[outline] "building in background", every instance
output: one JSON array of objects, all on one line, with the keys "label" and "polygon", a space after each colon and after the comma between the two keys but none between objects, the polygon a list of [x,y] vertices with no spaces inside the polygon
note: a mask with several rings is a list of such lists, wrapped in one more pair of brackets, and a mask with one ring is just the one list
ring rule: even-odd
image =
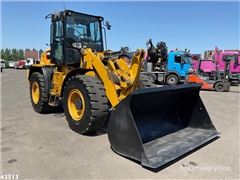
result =
[{"label": "building in background", "polygon": [[[204,59],[215,59],[215,53],[214,55],[215,50],[207,50],[205,51],[204,52]],[[235,49],[234,50],[219,50],[219,52],[223,52],[224,51],[224,52],[235,51],[239,51]]]},{"label": "building in background", "polygon": [[32,58],[33,58],[37,61],[39,61],[38,52],[39,51],[36,51],[32,50],[34,51],[29,50],[25,50],[25,59]]},{"label": "building in background", "polygon": [[202,54],[192,54],[191,53],[192,57],[196,57],[202,59]]}]

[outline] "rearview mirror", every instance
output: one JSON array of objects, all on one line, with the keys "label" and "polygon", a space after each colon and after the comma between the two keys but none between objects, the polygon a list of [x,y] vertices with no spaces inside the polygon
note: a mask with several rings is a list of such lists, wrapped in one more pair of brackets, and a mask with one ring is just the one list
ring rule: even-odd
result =
[{"label": "rearview mirror", "polygon": [[105,23],[108,30],[110,30],[111,26],[107,20]]},{"label": "rearview mirror", "polygon": [[235,56],[234,60],[237,65],[240,65],[240,61],[239,57],[240,57],[239,55],[235,55]]}]

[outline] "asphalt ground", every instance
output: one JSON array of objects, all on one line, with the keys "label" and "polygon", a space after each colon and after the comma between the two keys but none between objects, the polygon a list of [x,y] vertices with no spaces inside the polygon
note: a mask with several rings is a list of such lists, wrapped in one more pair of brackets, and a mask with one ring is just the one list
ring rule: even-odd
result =
[{"label": "asphalt ground", "polygon": [[211,91],[201,91],[200,95],[215,127],[221,133],[218,138],[194,150],[166,165],[156,169],[143,168],[139,163],[118,155],[111,149],[107,134],[107,124],[95,133],[88,135],[80,135],[72,131],[69,127],[64,115],[61,105],[55,108],[53,113],[49,114],[37,114],[32,108],[30,101],[29,88],[26,77],[26,70],[4,69],[1,75],[1,153],[2,158],[0,179],[6,179],[5,175],[11,175],[12,179],[118,179],[239,179],[239,119],[239,94],[240,90],[238,85],[231,86],[231,90],[227,93],[223,93]]}]

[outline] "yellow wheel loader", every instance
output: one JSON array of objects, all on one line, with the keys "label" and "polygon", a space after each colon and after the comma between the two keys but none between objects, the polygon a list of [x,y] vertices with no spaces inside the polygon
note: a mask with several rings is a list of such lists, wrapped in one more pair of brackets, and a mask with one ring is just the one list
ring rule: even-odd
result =
[{"label": "yellow wheel loader", "polygon": [[113,107],[108,125],[108,137],[112,148],[116,153],[141,162],[143,166],[147,166],[152,168],[156,168],[165,164],[199,146],[214,138],[219,134],[215,128],[203,104],[199,95],[201,84],[187,84],[176,86],[162,87],[160,88],[153,84],[150,78],[140,75],[141,66],[145,52],[143,49],[137,49],[132,58],[130,67],[120,58],[128,54],[127,48],[123,48],[119,51],[107,50],[105,34],[106,36],[105,28],[110,29],[109,23],[104,21],[103,17],[90,15],[76,12],[69,10],[65,10],[61,12],[57,11],[53,14],[46,16],[46,18],[51,18],[50,48],[43,52],[40,59],[40,63],[32,65],[27,72],[28,83],[30,84],[30,96],[32,105],[34,110],[39,113],[45,113],[50,112],[53,107],[58,105],[60,99],[63,103],[64,113],[71,129],[81,134],[92,132],[102,127],[108,114],[109,105]]}]

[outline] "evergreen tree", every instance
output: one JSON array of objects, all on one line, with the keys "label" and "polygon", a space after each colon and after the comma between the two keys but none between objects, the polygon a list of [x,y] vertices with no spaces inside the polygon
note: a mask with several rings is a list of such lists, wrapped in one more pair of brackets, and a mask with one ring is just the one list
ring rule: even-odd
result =
[{"label": "evergreen tree", "polygon": [[16,58],[20,60],[25,59],[24,53],[23,49],[20,49],[18,52],[18,58]]},{"label": "evergreen tree", "polygon": [[11,60],[11,50],[7,48],[5,50],[4,59],[7,60]]},{"label": "evergreen tree", "polygon": [[17,58],[18,54],[18,50],[14,48],[12,49],[11,60],[15,61],[18,60],[18,56]]},{"label": "evergreen tree", "polygon": [[4,59],[4,53],[5,55],[4,49],[1,49],[1,59]]}]

